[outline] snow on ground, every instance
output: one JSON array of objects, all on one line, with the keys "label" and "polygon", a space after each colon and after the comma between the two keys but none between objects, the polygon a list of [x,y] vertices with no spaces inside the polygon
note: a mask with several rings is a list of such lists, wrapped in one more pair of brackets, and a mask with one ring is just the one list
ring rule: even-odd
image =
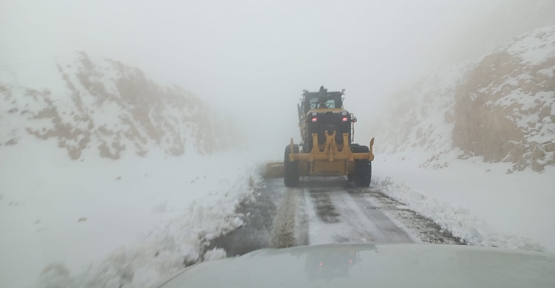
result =
[{"label": "snow on ground", "polygon": [[546,26],[548,27],[539,28],[525,34],[518,36],[516,44],[512,43],[500,49],[501,50],[508,49],[511,54],[519,56],[524,62],[530,65],[538,65],[545,61],[545,60],[555,56],[555,26]]},{"label": "snow on ground", "polygon": [[373,185],[377,185],[384,193],[404,203],[412,209],[434,221],[471,245],[487,246],[555,252],[555,230],[553,226],[555,220],[555,167],[550,167],[540,174],[529,170],[511,174],[505,174],[511,163],[484,163],[480,156],[464,160],[451,160],[449,167],[437,170],[423,169],[417,165],[428,157],[417,153],[397,153],[388,155],[376,155],[376,159],[373,163]]},{"label": "snow on ground", "polygon": [[[82,161],[70,161],[66,152],[50,141],[35,140],[0,148],[0,242],[0,287],[27,287],[36,285],[37,277],[42,273],[38,282],[38,287],[143,287],[184,267],[184,262],[192,263],[202,258],[203,242],[242,225],[241,219],[235,213],[235,209],[241,200],[249,196],[258,180],[243,156],[232,152],[210,156],[187,155],[178,158],[152,152],[145,158],[133,157],[114,160],[89,157]],[[218,259],[223,251],[212,251],[207,254],[206,259]]]},{"label": "snow on ground", "polygon": [[555,89],[553,76],[555,69],[555,25],[537,29],[517,37],[511,42],[481,59],[441,69],[387,100],[381,115],[377,115],[371,131],[376,138],[373,182],[387,194],[405,203],[412,209],[430,218],[469,244],[533,250],[547,250],[555,252],[555,165]]}]

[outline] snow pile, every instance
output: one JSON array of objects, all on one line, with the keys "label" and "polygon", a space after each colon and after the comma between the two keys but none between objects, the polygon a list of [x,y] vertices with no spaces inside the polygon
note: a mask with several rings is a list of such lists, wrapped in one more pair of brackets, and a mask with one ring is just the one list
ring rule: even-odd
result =
[{"label": "snow pile", "polygon": [[437,223],[442,229],[450,231],[455,236],[459,238],[465,243],[470,245],[498,247],[513,249],[517,249],[547,252],[547,248],[537,242],[525,237],[519,236],[513,233],[505,233],[490,225],[484,220],[473,215],[469,209],[462,205],[455,205],[441,201],[422,192],[416,192],[409,188],[406,184],[393,182],[390,177],[382,178],[374,177],[374,181],[383,193],[395,199],[404,203],[413,210]]},{"label": "snow pile", "polygon": [[45,268],[39,278],[38,287],[50,288],[73,287],[112,287],[116,288],[131,287],[148,287],[194,263],[225,258],[227,253],[222,249],[205,251],[211,240],[221,235],[229,232],[243,225],[241,218],[235,212],[241,201],[249,197],[255,187],[249,186],[248,178],[241,178],[233,186],[221,191],[222,197],[208,203],[205,198],[201,202],[193,201],[181,216],[170,221],[162,227],[151,232],[146,243],[130,247],[122,248],[110,254],[105,260],[91,264],[88,268],[73,275],[65,265],[58,263],[51,264]]},{"label": "snow pile", "polygon": [[162,149],[168,154],[178,156],[184,154],[186,147],[196,150],[199,154],[209,154],[234,147],[237,133],[232,121],[223,118],[212,110],[202,101],[179,86],[162,86],[147,78],[142,71],[113,60],[91,57],[82,51],[68,59],[58,59],[48,76],[50,82],[43,87],[31,80],[22,86],[0,80],[0,141],[0,145],[14,145],[27,139],[31,135],[40,139],[54,139],[60,147],[66,149],[72,159],[84,158],[86,153],[114,159],[120,158],[126,152],[143,156],[153,149]]},{"label": "snow pile", "polygon": [[[458,159],[450,162],[450,166],[442,169],[423,169],[420,164],[428,155],[418,152],[400,152],[393,154],[377,154],[373,164],[373,183],[378,183],[388,178],[393,183],[383,188],[390,196],[403,202],[419,213],[436,221],[446,229],[454,229],[453,234],[474,245],[495,246],[539,250],[543,247],[550,251],[555,251],[555,229],[550,229],[555,218],[555,167],[547,167],[543,174],[530,170],[509,174],[505,172],[511,168],[512,163],[484,163],[480,157],[472,157],[464,160]],[[461,151],[454,151],[444,155],[448,158],[457,155]],[[481,238],[477,240],[472,236],[477,230]],[[456,226],[460,223],[467,223],[460,227]],[[458,213],[453,211],[464,211],[464,213]],[[471,231],[474,226],[476,231]]]},{"label": "snow pile", "polygon": [[116,161],[104,158],[87,158],[83,162],[70,160],[65,151],[48,141],[36,140],[36,142],[4,147],[0,151],[0,214],[0,253],[3,259],[0,263],[0,287],[28,287],[40,275],[37,287],[147,287],[151,283],[193,263],[222,257],[226,253],[220,250],[205,252],[211,240],[244,224],[235,210],[241,202],[249,199],[261,180],[248,159],[240,153],[230,153],[207,156],[187,154],[182,157],[171,157],[160,151],[153,151],[144,157],[124,157]]},{"label": "snow pile", "polygon": [[206,252],[204,255],[204,261],[209,261],[223,259],[227,257],[226,251],[222,248],[214,248],[214,249],[207,251]]}]

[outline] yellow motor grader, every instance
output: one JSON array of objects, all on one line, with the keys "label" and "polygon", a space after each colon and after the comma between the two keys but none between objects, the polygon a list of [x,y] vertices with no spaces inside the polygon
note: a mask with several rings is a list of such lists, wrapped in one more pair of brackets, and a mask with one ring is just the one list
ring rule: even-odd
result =
[{"label": "yellow motor grader", "polygon": [[301,145],[294,144],[293,138],[285,148],[284,163],[267,163],[266,168],[266,178],[278,178],[283,177],[285,186],[290,187],[295,187],[299,185],[300,177],[313,176],[338,176],[345,175],[358,187],[368,187],[371,181],[371,162],[375,158],[371,150],[375,139],[370,140],[370,145],[366,146],[353,143],[355,116],[343,108],[344,90],[340,92],[329,92],[322,86],[317,93],[304,90],[298,108],[299,124],[302,140]]}]

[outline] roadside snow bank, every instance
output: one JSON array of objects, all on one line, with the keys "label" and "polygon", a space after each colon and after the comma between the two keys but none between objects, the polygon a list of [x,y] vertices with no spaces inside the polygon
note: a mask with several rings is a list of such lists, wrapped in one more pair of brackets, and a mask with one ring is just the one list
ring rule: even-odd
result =
[{"label": "roadside snow bank", "polygon": [[98,287],[115,288],[136,287],[148,287],[173,274],[189,265],[199,262],[225,258],[225,253],[222,249],[206,251],[210,240],[236,229],[244,224],[240,217],[235,212],[241,200],[250,196],[258,180],[254,180],[252,174],[247,174],[234,183],[231,187],[223,188],[210,202],[205,199],[192,202],[181,216],[168,222],[160,228],[154,230],[144,244],[135,245],[128,248],[123,247],[110,254],[105,260],[94,263],[84,270],[72,275],[63,264],[55,263],[46,267],[40,276],[37,286],[43,288]]},{"label": "roadside snow bank", "polygon": [[[176,157],[152,153],[147,157],[128,157],[117,160],[89,157],[81,161],[70,160],[64,150],[58,148],[56,142],[32,140],[0,149],[0,256],[0,287],[29,287],[43,271],[38,283],[38,287],[144,287],[153,281],[197,261],[202,261],[207,241],[241,226],[242,222],[235,212],[237,205],[251,194],[259,180],[252,163],[239,153],[229,152],[211,156],[187,155]],[[218,252],[211,252],[207,258],[218,258]]]},{"label": "roadside snow bank", "polygon": [[505,172],[510,163],[487,164],[478,159],[474,162],[470,159],[453,161],[450,167],[438,170],[426,170],[418,167],[417,154],[401,153],[390,155],[383,155],[373,163],[374,167],[373,183],[379,187],[384,193],[404,203],[415,211],[431,219],[442,227],[471,245],[486,246],[539,251],[555,251],[555,232],[552,228],[555,214],[552,208],[555,204],[555,196],[552,192],[555,186],[555,169],[549,169],[540,174],[531,171],[508,175]]},{"label": "roadside snow bank", "polygon": [[503,233],[488,224],[484,220],[472,215],[466,207],[458,205],[454,205],[434,199],[423,193],[417,192],[412,190],[403,183],[399,184],[393,182],[391,178],[387,177],[385,179],[379,178],[374,180],[383,192],[389,196],[406,204],[413,210],[431,219],[443,229],[450,231],[453,235],[460,238],[466,243],[472,245],[497,247],[539,251],[545,251],[546,249],[538,243],[527,238],[520,237],[512,233]]}]

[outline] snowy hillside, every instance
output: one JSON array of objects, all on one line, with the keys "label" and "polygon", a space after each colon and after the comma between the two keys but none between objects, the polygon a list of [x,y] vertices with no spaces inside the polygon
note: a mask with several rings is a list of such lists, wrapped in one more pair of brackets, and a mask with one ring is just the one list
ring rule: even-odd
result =
[{"label": "snowy hillside", "polygon": [[457,85],[461,82],[472,63],[466,63],[460,65],[441,70],[428,77],[417,82],[410,90],[402,91],[393,96],[391,100],[387,102],[384,110],[388,111],[376,118],[371,130],[379,141],[379,145],[375,145],[379,153],[393,153],[418,150],[430,156],[421,166],[437,168],[448,166],[447,162],[438,163],[438,157],[447,153],[454,149],[452,143],[453,117],[452,112],[455,102],[454,95]]},{"label": "snowy hillside", "polygon": [[[455,157],[463,159],[480,155],[486,163],[509,162],[514,166],[507,172],[522,171],[528,168],[538,172],[543,171],[546,166],[555,165],[555,26],[549,26],[523,35],[479,61],[446,68],[421,80],[409,89],[400,92],[387,103],[387,108],[374,129],[382,142],[381,151],[391,153],[405,151],[422,151],[428,153],[428,158],[420,164],[424,167],[440,168],[448,166]],[[444,156],[450,152],[449,158]]]},{"label": "snowy hillside", "polygon": [[119,160],[124,152],[144,156],[154,147],[162,149],[168,154],[178,156],[184,154],[186,148],[191,147],[201,154],[207,154],[228,149],[234,146],[233,136],[237,132],[231,121],[220,116],[199,99],[179,86],[162,86],[148,79],[141,70],[126,65],[117,61],[89,57],[85,52],[80,52],[68,60],[58,60],[54,71],[58,76],[45,87],[24,87],[0,81],[0,145],[15,145],[26,140],[30,136],[41,139],[50,139],[56,141],[59,147],[66,149],[72,160],[95,155]]},{"label": "snowy hillside", "polygon": [[[0,256],[0,287],[146,287],[188,265],[224,255],[223,251],[207,251],[207,246],[213,238],[240,227],[243,223],[236,211],[238,205],[251,196],[258,180],[250,167],[251,159],[234,150],[240,137],[233,121],[214,111],[201,100],[178,86],[162,86],[148,79],[141,70],[110,60],[91,57],[81,51],[62,61],[59,57],[51,68],[38,63],[31,68],[33,77],[11,77],[13,73],[0,73]],[[22,76],[27,67],[17,66]]]},{"label": "snowy hillside", "polygon": [[385,104],[382,115],[378,114],[371,130],[376,137],[376,157],[373,168],[373,181],[391,196],[439,224],[469,244],[535,250],[555,250],[555,231],[550,229],[555,218],[555,25],[527,33],[479,60],[444,68],[422,79],[411,87],[392,96]]}]

